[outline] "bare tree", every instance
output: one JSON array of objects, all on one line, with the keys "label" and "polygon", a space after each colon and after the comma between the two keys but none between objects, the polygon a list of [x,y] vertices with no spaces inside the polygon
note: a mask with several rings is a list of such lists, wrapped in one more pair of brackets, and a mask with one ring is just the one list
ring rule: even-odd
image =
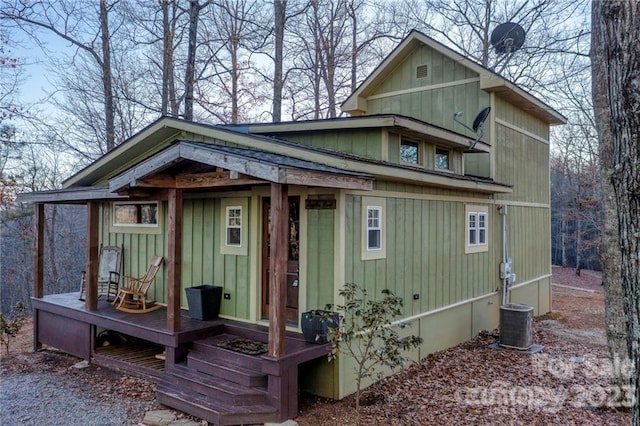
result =
[{"label": "bare tree", "polygon": [[[37,44],[42,45],[41,40],[37,34],[38,30],[44,30],[67,41],[76,47],[78,51],[88,56],[100,68],[100,79],[102,83],[101,97],[104,119],[104,142],[105,152],[114,148],[116,144],[113,100],[112,73],[110,59],[111,55],[109,19],[109,13],[112,6],[108,4],[106,0],[101,0],[95,16],[87,12],[92,10],[91,5],[79,0],[57,0],[49,2],[38,2],[28,3],[20,1],[7,2],[0,13],[1,18],[11,20],[35,40]],[[90,28],[91,22],[96,23],[93,32]]]},{"label": "bare tree", "polygon": [[[604,256],[603,261],[605,282],[616,285],[620,281],[622,290],[622,312],[626,327],[627,352],[634,368],[630,373],[628,385],[634,395],[628,395],[628,399],[634,398],[632,424],[640,425],[640,334],[640,167],[640,85],[637,81],[640,77],[640,5],[636,0],[615,1],[594,0],[592,4],[592,42],[593,100],[599,136],[602,173],[614,196],[604,198],[604,220],[607,231],[603,235]],[[605,263],[620,260],[620,270]]]},{"label": "bare tree", "polygon": [[265,18],[260,7],[261,3],[255,0],[225,0],[214,3],[202,17],[207,20],[207,25],[203,25],[202,50],[206,63],[200,76],[200,83],[196,97],[200,106],[218,120],[227,123],[237,123],[251,116],[251,108],[255,108],[265,102],[267,93],[259,83],[258,76],[252,57],[262,49],[269,35],[265,23]]}]

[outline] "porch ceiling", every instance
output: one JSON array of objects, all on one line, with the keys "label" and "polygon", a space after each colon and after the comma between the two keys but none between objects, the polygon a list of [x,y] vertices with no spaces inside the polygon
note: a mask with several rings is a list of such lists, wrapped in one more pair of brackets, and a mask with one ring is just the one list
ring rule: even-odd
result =
[{"label": "porch ceiling", "polygon": [[[132,188],[146,187],[167,188],[179,188],[183,189],[275,183],[321,187],[367,190],[372,190],[373,179],[371,175],[349,171],[273,153],[244,148],[220,146],[188,141],[177,142],[124,172],[109,181],[109,190],[113,193],[122,193]],[[210,166],[209,170],[201,169],[196,172],[191,171],[188,163]]]}]

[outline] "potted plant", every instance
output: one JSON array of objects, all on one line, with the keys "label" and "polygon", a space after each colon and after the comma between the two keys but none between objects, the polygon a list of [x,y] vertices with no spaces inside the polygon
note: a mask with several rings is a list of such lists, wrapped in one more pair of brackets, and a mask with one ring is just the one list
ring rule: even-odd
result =
[{"label": "potted plant", "polygon": [[308,343],[325,344],[328,342],[327,333],[329,327],[337,327],[340,321],[338,313],[326,310],[312,310],[307,312],[303,312],[301,316],[301,326],[304,338]]}]

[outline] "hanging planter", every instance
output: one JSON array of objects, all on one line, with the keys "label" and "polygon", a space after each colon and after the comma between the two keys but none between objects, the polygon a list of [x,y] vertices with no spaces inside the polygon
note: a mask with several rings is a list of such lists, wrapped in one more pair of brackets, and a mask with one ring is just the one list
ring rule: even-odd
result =
[{"label": "hanging planter", "polygon": [[339,326],[339,314],[335,312],[323,310],[312,310],[307,312],[303,312],[301,316],[301,326],[304,338],[308,343],[321,344],[325,344],[328,342],[327,337],[328,328],[331,327],[333,328]]}]

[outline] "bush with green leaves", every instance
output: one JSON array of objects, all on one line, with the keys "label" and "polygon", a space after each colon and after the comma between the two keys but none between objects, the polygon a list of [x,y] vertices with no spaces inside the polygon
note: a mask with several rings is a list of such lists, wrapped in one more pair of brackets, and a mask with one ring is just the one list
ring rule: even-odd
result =
[{"label": "bush with green leaves", "polygon": [[0,340],[3,346],[5,346],[7,355],[9,354],[9,346],[11,341],[20,331],[26,318],[22,315],[26,307],[19,301],[7,316],[0,312]]},{"label": "bush with green leaves", "polygon": [[382,367],[387,367],[393,370],[399,367],[404,367],[407,361],[402,352],[417,348],[424,341],[421,337],[413,335],[402,337],[398,331],[410,325],[410,323],[396,320],[402,317],[403,300],[387,289],[382,290],[382,298],[378,300],[373,300],[368,297],[366,289],[354,283],[348,283],[340,290],[339,295],[344,298],[344,304],[333,307],[328,304],[327,309],[333,309],[340,314],[340,323],[338,327],[328,327],[328,340],[332,345],[332,350],[329,357],[334,360],[340,353],[352,358],[355,362],[354,368],[356,383],[355,403],[356,407],[356,416],[359,423],[362,386],[367,378],[381,379],[383,375]]}]

